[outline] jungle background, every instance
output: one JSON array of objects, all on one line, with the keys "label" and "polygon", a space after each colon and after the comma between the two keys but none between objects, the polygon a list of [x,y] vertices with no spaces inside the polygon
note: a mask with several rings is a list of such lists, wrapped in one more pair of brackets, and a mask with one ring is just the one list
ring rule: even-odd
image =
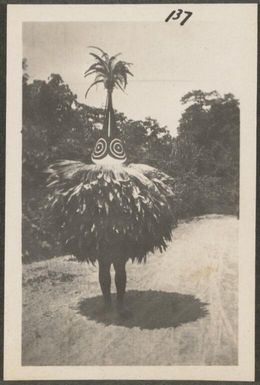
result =
[{"label": "jungle background", "polygon": [[[199,215],[214,214],[239,215],[239,101],[231,94],[220,95],[216,90],[205,92],[201,90],[192,90],[183,96],[180,101],[185,107],[177,128],[178,135],[174,137],[170,134],[171,128],[163,127],[152,117],[148,116],[145,120],[132,120],[116,110],[116,117],[129,162],[144,163],[158,168],[174,178],[173,187],[176,195],[178,218],[188,220]],[[104,113],[103,109],[93,107],[78,102],[77,97],[59,74],[50,74],[48,80],[30,80],[27,59],[23,59],[23,125],[22,129],[23,147],[22,197],[23,209],[23,262],[30,262],[60,255],[59,242],[56,235],[52,231],[46,215],[46,168],[53,162],[60,159],[80,160],[89,163],[94,144],[100,135]],[[170,108],[175,109],[173,104]]]}]

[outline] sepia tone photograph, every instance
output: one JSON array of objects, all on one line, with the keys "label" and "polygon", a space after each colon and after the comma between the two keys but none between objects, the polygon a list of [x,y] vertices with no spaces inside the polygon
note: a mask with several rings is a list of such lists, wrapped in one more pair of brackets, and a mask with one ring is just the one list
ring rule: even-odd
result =
[{"label": "sepia tone photograph", "polygon": [[[21,244],[21,283],[20,364],[22,368],[59,367],[152,367],[194,367],[239,368],[243,354],[240,348],[246,339],[241,330],[241,285],[243,281],[241,247],[245,245],[242,234],[244,228],[252,229],[244,216],[241,167],[248,170],[243,148],[250,154],[242,128],[244,84],[250,76],[241,61],[241,46],[254,58],[254,44],[250,45],[248,38],[255,35],[255,19],[245,15],[236,5],[226,8],[227,18],[218,16],[215,23],[207,21],[205,7],[200,19],[198,6],[187,5],[166,6],[163,20],[68,21],[46,20],[21,22],[20,76],[21,92]],[[234,13],[250,29],[248,33],[228,22],[228,14]],[[248,137],[255,138],[254,119],[248,119]],[[248,251],[248,266],[253,268],[254,254]],[[254,319],[254,308],[248,313],[249,323]],[[249,281],[253,270],[243,270]],[[254,187],[254,169],[248,179]],[[247,296],[252,305],[253,291]],[[51,378],[41,374],[39,379]]]}]

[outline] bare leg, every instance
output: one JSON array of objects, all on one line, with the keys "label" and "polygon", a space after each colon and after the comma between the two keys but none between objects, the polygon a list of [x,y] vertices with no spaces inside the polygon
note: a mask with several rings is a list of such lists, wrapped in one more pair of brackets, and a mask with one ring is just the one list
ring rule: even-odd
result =
[{"label": "bare leg", "polygon": [[117,305],[119,312],[128,313],[130,312],[125,308],[124,303],[124,298],[126,287],[126,272],[125,268],[126,262],[122,259],[123,260],[118,260],[115,262],[113,262],[114,267],[115,271],[115,283],[117,291]]},{"label": "bare leg", "polygon": [[106,309],[111,307],[111,295],[110,291],[111,285],[111,281],[110,270],[111,264],[109,261],[103,260],[99,260],[99,279],[100,285],[104,300],[105,305]]}]

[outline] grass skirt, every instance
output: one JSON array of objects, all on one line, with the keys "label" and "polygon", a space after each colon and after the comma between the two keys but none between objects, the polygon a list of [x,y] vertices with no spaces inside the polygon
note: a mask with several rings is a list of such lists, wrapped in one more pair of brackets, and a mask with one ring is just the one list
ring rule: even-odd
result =
[{"label": "grass skirt", "polygon": [[74,255],[78,260],[92,262],[102,258],[108,258],[112,261],[119,258],[136,260],[140,262],[146,258],[147,253],[154,252],[156,248],[161,251],[166,248],[166,242],[170,240],[173,227],[177,224],[173,209],[174,194],[169,186],[171,181],[170,177],[149,166],[134,164],[126,166],[122,165],[108,166],[93,164],[89,165],[76,161],[61,161],[48,168],[49,177],[48,186],[49,191],[48,200],[49,211],[52,217],[63,248],[63,252]]}]

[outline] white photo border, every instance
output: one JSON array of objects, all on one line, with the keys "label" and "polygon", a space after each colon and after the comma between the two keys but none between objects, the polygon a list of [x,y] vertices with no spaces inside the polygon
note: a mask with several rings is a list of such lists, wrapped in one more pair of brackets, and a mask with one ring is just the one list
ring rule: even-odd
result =
[{"label": "white photo border", "polygon": [[[231,15],[235,10],[248,24],[250,31],[243,31],[254,37],[250,42],[249,57],[241,57],[245,62],[245,75],[241,82],[242,94],[240,100],[241,109],[240,148],[240,209],[239,232],[239,358],[237,366],[47,366],[21,366],[21,344],[22,324],[21,320],[22,300],[21,224],[21,187],[22,165],[22,137],[21,133],[22,121],[22,22],[35,22],[56,21],[77,22],[128,21],[141,22],[164,21],[165,17],[171,12],[174,4],[118,5],[107,4],[89,5],[8,5],[7,16],[7,113],[6,136],[6,227],[5,250],[5,292],[4,347],[4,380],[11,380],[153,380],[198,380],[231,381],[254,381],[255,362],[254,353],[255,307],[255,219],[256,197],[256,129],[257,71],[257,4],[189,4],[189,11],[198,11],[202,20],[206,18],[213,22],[217,19],[225,17],[223,11]],[[241,28],[238,23],[237,28]]]}]

